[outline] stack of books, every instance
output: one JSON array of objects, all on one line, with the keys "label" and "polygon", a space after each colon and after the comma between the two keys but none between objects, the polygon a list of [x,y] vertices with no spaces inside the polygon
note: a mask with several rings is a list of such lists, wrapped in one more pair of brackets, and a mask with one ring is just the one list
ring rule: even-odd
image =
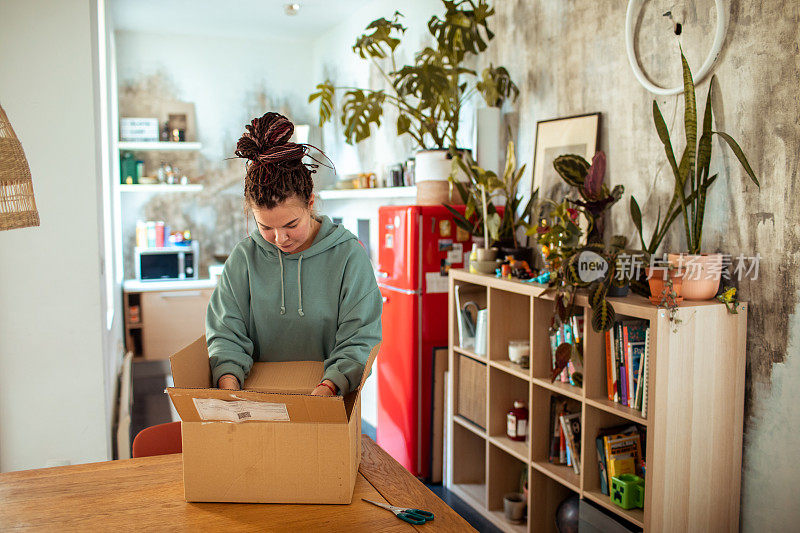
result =
[{"label": "stack of books", "polygon": [[576,315],[571,317],[557,329],[551,331],[550,338],[552,368],[556,368],[556,349],[564,342],[572,344],[576,347],[575,353],[578,354],[573,356],[558,378],[561,382],[577,386],[582,386],[583,368],[581,355],[582,353],[584,319],[582,315]]},{"label": "stack of books", "polygon": [[553,396],[551,400],[550,426],[551,430],[550,440],[549,463],[571,466],[576,474],[580,473],[581,420],[580,412],[570,412],[566,400]]},{"label": "stack of books", "polygon": [[647,399],[650,333],[649,321],[643,320],[628,320],[615,323],[613,327],[605,333],[606,353],[607,389],[608,399],[634,409],[641,411],[643,418],[647,413]]},{"label": "stack of books", "polygon": [[612,478],[623,474],[634,474],[644,478],[646,469],[644,449],[643,445],[646,441],[645,428],[633,424],[602,429],[596,439],[596,445],[600,484],[602,493],[608,496]]}]

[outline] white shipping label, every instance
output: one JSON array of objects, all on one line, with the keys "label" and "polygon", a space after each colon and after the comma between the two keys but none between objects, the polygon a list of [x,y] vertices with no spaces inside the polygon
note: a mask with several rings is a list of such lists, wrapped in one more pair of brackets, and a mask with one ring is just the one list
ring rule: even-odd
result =
[{"label": "white shipping label", "polygon": [[203,420],[217,420],[234,422],[257,421],[290,421],[286,404],[246,401],[226,401],[218,399],[206,399],[194,398],[193,400],[198,413]]},{"label": "white shipping label", "polygon": [[425,274],[426,288],[426,293],[446,293],[448,290],[448,276],[443,276],[438,272],[428,272]]}]

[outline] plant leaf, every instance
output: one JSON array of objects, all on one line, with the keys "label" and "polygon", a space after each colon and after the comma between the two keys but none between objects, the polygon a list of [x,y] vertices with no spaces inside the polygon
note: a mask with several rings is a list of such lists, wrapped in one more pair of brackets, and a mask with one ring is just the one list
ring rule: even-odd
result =
[{"label": "plant leaf", "polygon": [[597,285],[590,294],[590,302],[594,302],[591,306],[592,312],[592,327],[595,332],[602,332],[610,330],[613,325],[616,316],[612,305],[606,299],[607,285],[603,283],[597,283]]},{"label": "plant leaf", "polygon": [[386,97],[382,91],[366,92],[359,89],[346,92],[343,103],[341,122],[344,127],[345,140],[351,145],[362,141],[371,135],[371,125],[380,126],[383,111],[382,106]]},{"label": "plant leaf", "polygon": [[744,153],[736,141],[729,135],[723,132],[713,132],[723,138],[732,150],[752,181],[760,188],[760,184],[753,171]]},{"label": "plant leaf", "polygon": [[326,121],[327,122],[331,120],[333,113],[334,86],[330,80],[326,80],[326,81],[317,85],[316,87],[318,91],[309,95],[308,102],[311,103],[316,99],[320,100],[318,127],[322,127]]},{"label": "plant leaf", "polygon": [[398,22],[403,15],[396,10],[391,21],[384,18],[377,19],[371,22],[365,29],[368,30],[373,30],[372,33],[365,33],[358,37],[352,48],[362,59],[373,58],[383,59],[393,52],[400,43],[400,39],[392,36],[392,33],[399,34],[403,34],[407,29]]},{"label": "plant leaf", "polygon": [[590,165],[583,157],[573,154],[568,154],[557,157],[552,163],[556,171],[567,184],[574,187],[581,188],[588,173]]},{"label": "plant leaf", "polygon": [[396,125],[397,131],[398,136],[403,134],[409,132],[411,127],[411,119],[405,114],[401,112],[398,116]]},{"label": "plant leaf", "polygon": [[594,156],[586,177],[584,181],[583,190],[584,197],[588,200],[598,201],[602,199],[603,195],[603,184],[606,168],[606,158],[604,152],[598,151]]}]

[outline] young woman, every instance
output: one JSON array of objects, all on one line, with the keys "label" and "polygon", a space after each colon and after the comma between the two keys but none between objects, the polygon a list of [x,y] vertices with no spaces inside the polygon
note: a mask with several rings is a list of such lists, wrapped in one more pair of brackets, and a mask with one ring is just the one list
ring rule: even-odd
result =
[{"label": "young woman", "polygon": [[309,146],[289,142],[295,126],[285,117],[276,113],[268,113],[252,121],[237,144],[236,155],[248,159],[245,181],[245,200],[258,228],[236,245],[225,264],[223,273],[207,307],[206,335],[214,385],[226,389],[241,389],[254,361],[320,360],[324,362],[324,378],[311,394],[324,395],[346,394],[358,386],[369,351],[380,341],[382,301],[367,254],[354,235],[327,217],[319,217],[313,212],[314,201],[312,175],[316,166],[302,163]]}]

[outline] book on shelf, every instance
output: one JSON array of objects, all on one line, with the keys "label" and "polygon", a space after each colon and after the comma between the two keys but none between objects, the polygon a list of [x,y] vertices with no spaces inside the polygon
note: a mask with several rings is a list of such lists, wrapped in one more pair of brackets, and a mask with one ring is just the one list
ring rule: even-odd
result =
[{"label": "book on shelf", "polygon": [[649,328],[646,333],[645,351],[642,377],[640,381],[642,383],[641,398],[641,410],[642,416],[646,418],[648,410],[648,396],[649,372],[650,338]]},{"label": "book on shelf", "polygon": [[576,474],[580,474],[580,459],[581,425],[581,413],[573,413],[571,414],[563,414],[559,416],[560,425],[564,435],[565,444],[568,451],[569,459],[568,463]]},{"label": "book on shelf", "polygon": [[634,424],[601,429],[595,441],[601,492],[608,496],[612,477],[624,474],[635,474],[644,477],[644,456],[643,441],[645,434],[645,430]]},{"label": "book on shelf", "polygon": [[607,398],[612,401],[640,411],[644,410],[645,387],[647,382],[647,360],[649,356],[649,322],[645,320],[625,320],[616,322],[610,330],[605,333]]}]

